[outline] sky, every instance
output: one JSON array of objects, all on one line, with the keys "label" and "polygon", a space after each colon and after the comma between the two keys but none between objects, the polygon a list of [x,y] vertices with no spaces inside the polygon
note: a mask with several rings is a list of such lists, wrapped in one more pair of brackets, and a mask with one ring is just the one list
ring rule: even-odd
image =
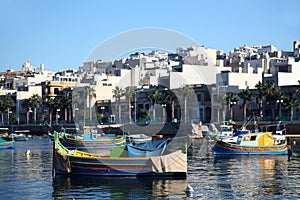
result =
[{"label": "sky", "polygon": [[20,70],[23,63],[28,59],[34,67],[38,67],[42,62],[45,66],[45,70],[58,71],[66,69],[78,69],[96,47],[110,38],[124,32],[145,27],[154,27],[176,31],[194,40],[199,44],[209,48],[220,49],[227,53],[236,47],[246,45],[266,45],[273,44],[280,50],[292,50],[293,40],[300,40],[300,0],[253,0],[249,1],[231,0],[224,1],[214,0],[208,0],[162,1],[158,0],[146,1],[123,1],[111,0],[107,1],[93,0],[0,0],[0,72],[9,69]]}]

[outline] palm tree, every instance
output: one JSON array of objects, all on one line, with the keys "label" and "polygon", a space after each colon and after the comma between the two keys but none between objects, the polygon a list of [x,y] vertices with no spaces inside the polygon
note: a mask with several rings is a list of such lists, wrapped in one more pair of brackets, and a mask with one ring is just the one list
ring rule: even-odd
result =
[{"label": "palm tree", "polygon": [[184,84],[186,85],[183,85],[179,88],[184,100],[184,123],[187,123],[187,101],[188,95],[192,93],[193,91],[192,87],[190,85]]},{"label": "palm tree", "polygon": [[64,110],[64,117],[66,119],[64,119],[66,123],[68,120],[68,118],[69,112],[68,112],[70,107],[72,103],[72,98],[68,97],[65,97],[65,96],[61,98],[61,103],[62,107]]},{"label": "palm tree", "polygon": [[171,101],[171,121],[173,122],[175,118],[175,100],[176,96],[172,91],[170,92],[169,92],[167,96],[169,100],[170,103]]},{"label": "palm tree", "polygon": [[155,114],[156,116],[155,111],[155,105],[157,102],[157,101],[161,99],[161,92],[159,90],[155,89],[153,89],[153,91],[152,89],[148,95],[148,97],[151,103],[152,106],[153,104],[153,109],[152,116],[154,121],[156,117]]},{"label": "palm tree", "polygon": [[15,104],[13,100],[11,98],[7,97],[6,97],[4,101],[4,104],[6,108],[7,114],[7,123],[9,124],[10,120],[10,116],[9,113],[10,115],[10,110],[14,105],[15,107]]},{"label": "palm tree", "polygon": [[46,106],[48,107],[49,117],[50,126],[52,126],[52,122],[53,116],[52,118],[53,110],[56,109],[57,105],[56,106],[57,100],[52,98],[50,99],[46,102]]},{"label": "palm tree", "polygon": [[273,94],[274,102],[276,99],[277,105],[276,113],[276,117],[278,120],[280,116],[280,112],[281,104],[286,98],[285,94],[281,91],[279,87],[275,87],[274,91],[273,89]]},{"label": "palm tree", "polygon": [[31,110],[32,106],[30,102],[30,99],[24,99],[22,103],[22,105],[26,110],[26,119],[28,125],[29,123],[29,113]]},{"label": "palm tree", "polygon": [[163,121],[161,122],[167,122],[168,120],[168,116],[166,116],[167,105],[170,103],[170,98],[171,100],[171,104],[172,102],[172,100],[170,96],[171,94],[172,96],[172,94],[164,92],[161,93],[160,102],[161,100],[163,110],[162,111],[162,119]]},{"label": "palm tree", "polygon": [[59,121],[58,116],[59,118],[58,112],[62,107],[62,102],[61,98],[57,98],[57,96],[54,100],[55,103],[54,108],[56,112],[55,111],[56,115],[56,123],[57,125]]},{"label": "palm tree", "polygon": [[241,90],[243,91],[239,92],[238,96],[243,100],[243,117],[244,119],[243,118],[244,122],[246,120],[247,108],[247,101],[250,102],[254,101],[253,100],[253,96],[249,90],[248,89],[246,90]]},{"label": "palm tree", "polygon": [[34,108],[34,123],[36,123],[37,116],[37,112],[35,111],[37,111],[37,107],[41,107],[40,106],[42,102],[42,98],[37,94],[34,94],[29,100],[31,108]]},{"label": "palm tree", "polygon": [[294,109],[295,107],[298,111],[300,108],[300,106],[297,98],[294,95],[288,98],[284,101],[284,109],[289,110],[290,114],[290,121],[293,121],[294,115]]},{"label": "palm tree", "polygon": [[259,119],[261,120],[263,116],[262,107],[264,97],[266,94],[266,86],[267,86],[264,82],[260,82],[260,81],[254,86],[258,89],[259,95]]},{"label": "palm tree", "polygon": [[72,95],[72,117],[74,118],[76,115],[76,109],[78,109],[78,105],[79,105],[81,101],[80,102],[80,97],[79,93],[73,92]]},{"label": "palm tree", "polygon": [[265,91],[267,99],[267,104],[270,104],[270,101],[274,98],[272,97],[276,86],[275,86],[274,82],[266,82],[265,85]]},{"label": "palm tree", "polygon": [[131,102],[135,100],[136,93],[135,92],[135,87],[129,86],[130,87],[126,87],[125,90],[125,95],[124,93],[126,100],[127,98],[128,103],[128,107],[129,119],[130,123],[132,121],[131,106]]},{"label": "palm tree", "polygon": [[4,122],[4,114],[6,109],[4,101],[4,99],[0,99],[0,106],[1,116],[2,126]]},{"label": "palm tree", "polygon": [[89,116],[91,121],[92,119],[92,108],[91,103],[92,105],[92,99],[97,97],[96,96],[95,90],[94,88],[90,86],[86,86],[86,93],[88,97],[89,101]]},{"label": "palm tree", "polygon": [[234,119],[233,118],[233,111],[232,106],[238,102],[239,100],[236,95],[237,94],[229,93],[226,95],[226,100],[228,107],[230,111],[230,120]]},{"label": "palm tree", "polygon": [[296,90],[296,94],[300,94],[300,80],[298,80],[298,85]]},{"label": "palm tree", "polygon": [[116,85],[115,89],[112,90],[113,94],[114,99],[115,97],[116,102],[118,102],[118,119],[120,123],[121,120],[121,103],[120,105],[121,97],[123,97],[125,95],[125,91],[121,88],[117,86]]}]

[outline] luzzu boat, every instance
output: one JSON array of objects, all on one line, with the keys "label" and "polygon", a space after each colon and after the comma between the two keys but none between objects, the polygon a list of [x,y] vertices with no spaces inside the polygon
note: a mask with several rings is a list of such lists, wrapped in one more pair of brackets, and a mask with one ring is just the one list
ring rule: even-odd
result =
[{"label": "luzzu boat", "polygon": [[15,142],[13,141],[8,141],[4,140],[1,136],[0,139],[0,149],[11,149],[15,148]]},{"label": "luzzu boat", "polygon": [[[95,137],[95,139],[88,139],[88,136],[86,136],[82,139],[76,139],[68,137],[64,134],[62,138],[60,138],[60,143],[61,141],[62,145],[71,150],[75,149],[93,152],[95,153],[96,152],[92,150],[103,149],[108,149],[112,147],[122,146],[126,144],[126,135],[123,135],[123,136],[119,138],[115,137]],[[90,137],[94,137],[90,134],[89,133]]]},{"label": "luzzu boat", "polygon": [[100,176],[169,176],[179,178],[185,178],[187,171],[187,155],[181,151],[175,151],[171,153],[160,156],[146,157],[128,157],[125,147],[117,147],[111,148],[111,152],[109,156],[98,154],[93,154],[77,150],[70,150],[64,147],[60,142],[58,138],[58,133],[54,131],[53,169],[53,173],[55,174],[95,175]]},{"label": "luzzu boat", "polygon": [[247,134],[239,135],[236,142],[228,142],[224,141],[218,137],[216,139],[214,147],[214,153],[215,155],[222,154],[259,154],[282,155],[291,155],[291,151],[290,146],[285,139],[279,142],[274,139],[271,132],[258,132],[254,133],[251,133]]}]

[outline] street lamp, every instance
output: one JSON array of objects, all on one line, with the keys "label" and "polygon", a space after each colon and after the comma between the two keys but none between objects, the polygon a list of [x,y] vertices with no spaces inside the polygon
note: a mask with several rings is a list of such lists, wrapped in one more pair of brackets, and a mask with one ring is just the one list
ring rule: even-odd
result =
[{"label": "street lamp", "polygon": [[8,126],[10,123],[10,114],[12,114],[12,111],[9,111],[8,116]]},{"label": "street lamp", "polygon": [[103,124],[104,112],[105,108],[106,107],[102,106],[100,107],[102,116],[101,120],[101,124]]},{"label": "street lamp", "polygon": [[278,105],[278,115],[280,116],[278,116],[280,120],[281,116],[281,103],[283,103],[283,99],[279,99],[277,100],[276,101]]},{"label": "street lamp", "polygon": [[238,102],[234,101],[231,101],[230,104],[230,120],[232,120],[233,116],[233,108],[232,110],[233,105],[234,105]]},{"label": "street lamp", "polygon": [[137,94],[142,91],[143,91],[143,87],[140,89],[135,91],[135,107],[134,105],[135,111],[135,123],[137,119],[136,120],[137,116]]},{"label": "street lamp", "polygon": [[60,110],[61,109],[56,109],[56,124],[58,124],[58,120],[60,117],[58,113]]},{"label": "street lamp", "polygon": [[162,104],[163,110],[163,123],[165,119],[165,114],[166,104]]},{"label": "street lamp", "polygon": [[134,109],[134,105],[130,105],[130,113],[129,116],[130,114],[129,119],[130,117],[130,123],[132,123],[132,110]]}]

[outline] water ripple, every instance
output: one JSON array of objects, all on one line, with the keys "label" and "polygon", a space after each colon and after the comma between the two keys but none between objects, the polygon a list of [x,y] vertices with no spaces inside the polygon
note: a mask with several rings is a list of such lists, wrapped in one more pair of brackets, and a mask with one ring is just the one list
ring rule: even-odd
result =
[{"label": "water ripple", "polygon": [[[188,176],[186,180],[166,180],[146,178],[147,179],[129,178],[110,178],[75,176],[59,176],[53,181],[51,176],[52,160],[52,144],[48,142],[47,138],[36,138],[26,142],[17,142],[15,150],[0,150],[0,193],[1,199],[300,199],[300,155],[299,140],[294,141],[292,147],[294,153],[292,157],[282,156],[214,156],[210,147],[205,140],[195,141],[190,145],[188,152]],[[185,194],[184,190],[189,183],[196,191],[189,195]],[[32,154],[28,156],[25,153],[28,148]]]}]

